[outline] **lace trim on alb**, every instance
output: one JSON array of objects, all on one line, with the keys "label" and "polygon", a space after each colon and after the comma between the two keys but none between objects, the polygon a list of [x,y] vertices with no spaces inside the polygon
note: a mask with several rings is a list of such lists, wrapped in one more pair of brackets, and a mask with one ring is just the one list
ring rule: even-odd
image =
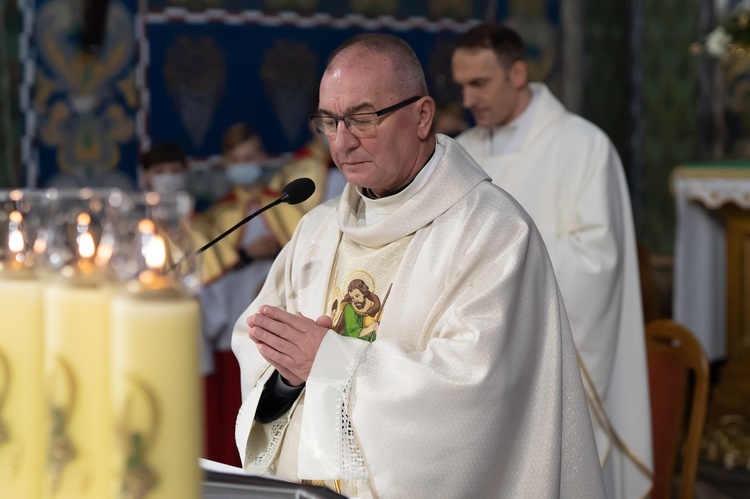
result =
[{"label": "lace trim on alb", "polygon": [[270,427],[270,441],[263,452],[255,456],[247,455],[246,460],[247,465],[266,469],[271,473],[275,472],[276,464],[275,459],[277,455],[277,451],[280,445],[287,427],[289,418],[288,414],[268,424]]},{"label": "lace trim on alb", "polygon": [[[340,468],[342,473],[342,477],[349,479],[367,479],[367,473],[362,455],[349,418],[349,402],[353,376],[350,375],[342,392],[342,400],[340,404],[339,424],[340,436],[339,440],[340,444]],[[363,352],[367,349],[361,349],[353,360],[350,372],[353,372],[354,368],[358,364]]]}]

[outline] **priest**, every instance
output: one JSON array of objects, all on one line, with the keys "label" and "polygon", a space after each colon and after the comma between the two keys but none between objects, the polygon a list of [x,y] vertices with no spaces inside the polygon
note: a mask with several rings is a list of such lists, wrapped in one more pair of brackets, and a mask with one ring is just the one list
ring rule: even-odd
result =
[{"label": "priest", "polygon": [[521,37],[507,26],[479,25],[458,38],[452,58],[453,79],[462,86],[464,105],[472,113],[477,125],[456,138],[497,184],[514,196],[531,216],[538,227],[549,252],[568,315],[579,358],[593,420],[599,454],[609,498],[642,498],[648,494],[652,481],[651,422],[643,322],[637,256],[629,196],[620,159],[606,134],[589,122],[567,111],[544,84],[528,84],[528,69]]},{"label": "priest", "polygon": [[568,319],[541,236],[527,214],[507,193],[497,188],[457,142],[433,132],[434,100],[428,96],[423,70],[412,49],[398,37],[368,33],[348,40],[333,52],[321,82],[319,110],[311,119],[319,132],[327,136],[333,159],[348,181],[342,196],[314,209],[304,217],[274,263],[264,287],[235,325],[232,346],[241,366],[243,399],[236,426],[236,440],[245,471],[325,485],[350,497],[417,498],[452,497],[604,497],[604,489]]}]

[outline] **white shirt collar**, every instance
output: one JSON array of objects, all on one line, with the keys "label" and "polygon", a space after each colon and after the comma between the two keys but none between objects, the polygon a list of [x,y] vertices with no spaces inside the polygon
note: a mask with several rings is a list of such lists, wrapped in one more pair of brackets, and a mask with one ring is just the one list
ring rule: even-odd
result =
[{"label": "white shirt collar", "polygon": [[437,164],[444,154],[444,148],[436,141],[436,145],[435,150],[431,158],[419,172],[408,186],[401,191],[395,194],[381,198],[373,199],[363,195],[361,188],[357,187],[357,191],[362,199],[358,206],[357,219],[360,226],[370,225],[386,218],[402,206],[408,201],[423,187],[434,171]]}]

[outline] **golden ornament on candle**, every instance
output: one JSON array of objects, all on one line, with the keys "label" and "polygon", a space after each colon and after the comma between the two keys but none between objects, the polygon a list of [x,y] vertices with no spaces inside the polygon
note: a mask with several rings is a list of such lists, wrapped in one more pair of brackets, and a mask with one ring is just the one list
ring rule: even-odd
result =
[{"label": "golden ornament on candle", "polygon": [[41,286],[34,276],[32,242],[37,228],[27,217],[32,210],[39,208],[40,198],[31,192],[17,190],[12,192],[0,191],[0,315],[2,322],[0,329],[0,489],[2,497],[17,498],[36,498],[41,496],[44,466],[43,395],[43,347]]},{"label": "golden ornament on candle", "polygon": [[[117,485],[123,498],[172,499],[198,499],[201,495],[201,474],[198,463],[202,444],[200,382],[198,363],[199,307],[196,298],[184,292],[178,274],[168,270],[175,254],[182,255],[164,222],[142,219],[137,224],[135,260],[138,268],[132,281],[112,301],[112,379],[119,444],[117,449],[118,461]],[[163,213],[171,205],[160,205]]]}]

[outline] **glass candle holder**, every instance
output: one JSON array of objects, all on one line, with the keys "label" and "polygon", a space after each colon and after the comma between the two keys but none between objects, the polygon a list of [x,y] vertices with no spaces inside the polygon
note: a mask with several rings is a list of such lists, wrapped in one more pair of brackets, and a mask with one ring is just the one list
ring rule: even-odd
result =
[{"label": "glass candle holder", "polygon": [[46,431],[48,435],[46,458],[47,477],[43,496],[58,499],[98,499],[114,497],[111,481],[114,445],[110,377],[110,287],[106,285],[106,269],[113,250],[104,236],[110,224],[107,218],[107,191],[82,190],[50,190],[45,192],[49,213],[34,246],[39,260],[38,270],[45,280],[43,291],[47,409]]},{"label": "glass candle holder", "polygon": [[108,203],[113,208],[114,241],[110,267],[116,281],[123,284],[113,296],[111,304],[111,345],[112,381],[117,438],[115,485],[122,497],[171,498],[199,499],[201,495],[201,474],[198,463],[202,442],[202,412],[198,351],[200,328],[200,310],[196,294],[200,282],[189,224],[191,201],[187,194],[165,196],[153,193],[143,194],[112,193]]},{"label": "glass candle holder", "polygon": [[17,190],[0,191],[0,315],[2,322],[0,329],[0,485],[4,497],[41,497],[44,468],[44,450],[45,444],[44,417],[42,288],[34,273],[35,260],[33,246],[41,221],[43,199],[38,192]]}]

